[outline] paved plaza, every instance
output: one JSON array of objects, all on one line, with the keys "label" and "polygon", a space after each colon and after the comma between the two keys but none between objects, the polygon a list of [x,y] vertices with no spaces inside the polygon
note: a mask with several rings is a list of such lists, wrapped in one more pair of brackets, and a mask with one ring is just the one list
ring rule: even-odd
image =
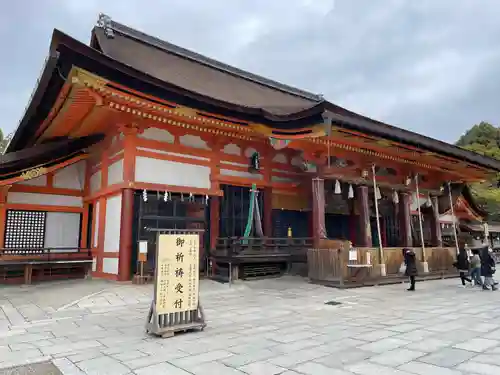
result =
[{"label": "paved plaza", "polygon": [[[63,374],[216,375],[354,375],[471,375],[500,375],[500,294],[457,286],[458,280],[429,281],[417,284],[417,293],[408,293],[402,284],[389,286],[342,290],[312,285],[300,278],[285,278],[238,283],[231,286],[208,281],[201,281],[201,299],[209,322],[205,331],[178,335],[173,338],[163,339],[146,336],[143,329],[153,287],[113,283],[99,280],[50,283],[33,286],[2,287],[0,300],[0,374]],[[23,371],[11,367],[29,364]],[[335,305],[326,305],[328,301],[341,302]]]}]

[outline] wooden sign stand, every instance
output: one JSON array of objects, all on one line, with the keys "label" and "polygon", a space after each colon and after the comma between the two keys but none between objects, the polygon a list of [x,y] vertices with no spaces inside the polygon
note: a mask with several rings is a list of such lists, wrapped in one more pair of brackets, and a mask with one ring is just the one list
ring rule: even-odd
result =
[{"label": "wooden sign stand", "polygon": [[168,319],[159,319],[163,316],[157,313],[154,300],[150,306],[146,326],[146,332],[164,338],[173,337],[176,332],[185,332],[197,329],[203,331],[206,326],[203,309],[199,303],[195,315],[195,319],[191,320],[191,322],[187,323],[168,324]]},{"label": "wooden sign stand", "polygon": [[148,314],[145,327],[147,333],[165,338],[174,336],[175,332],[184,332],[196,329],[203,330],[206,326],[204,314],[199,298],[199,233],[204,230],[176,230],[156,229],[157,237],[155,260],[154,295]]}]

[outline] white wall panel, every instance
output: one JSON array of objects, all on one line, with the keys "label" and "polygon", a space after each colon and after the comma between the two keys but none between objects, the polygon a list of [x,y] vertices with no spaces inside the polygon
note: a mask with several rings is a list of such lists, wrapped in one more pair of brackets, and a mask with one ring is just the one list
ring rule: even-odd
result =
[{"label": "white wall panel", "polygon": [[239,177],[254,179],[262,180],[263,179],[263,175],[262,174],[240,171],[225,169],[221,169],[220,171],[221,175],[223,175]]},{"label": "white wall panel", "polygon": [[90,181],[90,192],[94,192],[100,190],[101,186],[101,179],[102,181],[101,175],[101,171],[99,170],[91,176]]},{"label": "white wall panel", "polygon": [[210,188],[210,167],[170,161],[150,158],[139,156],[136,157],[135,176],[135,180],[139,182],[143,182],[170,185],[201,188]]},{"label": "white wall panel", "polygon": [[8,203],[21,204],[45,205],[54,206],[62,206],[79,207],[83,207],[83,201],[82,197],[68,196],[57,195],[51,194],[29,193],[15,192],[9,192],[7,199]]},{"label": "white wall panel", "polygon": [[46,186],[47,184],[47,175],[43,175],[36,178],[24,181],[19,182],[19,184],[25,185],[36,186]]},{"label": "white wall panel", "polygon": [[104,245],[103,252],[118,252],[119,248],[120,232],[121,215],[122,203],[122,195],[117,195],[107,198],[106,203],[105,227],[104,230]]},{"label": "white wall panel", "polygon": [[79,248],[81,214],[77,213],[55,212],[47,212],[46,216],[45,239],[44,247],[53,248]]},{"label": "white wall panel", "polygon": [[118,274],[118,258],[103,258],[103,273],[116,274],[114,275]]},{"label": "white wall panel", "polygon": [[110,185],[123,182],[123,165],[124,159],[122,158],[110,165],[109,164],[108,171],[108,185]]},{"label": "white wall panel", "polygon": [[97,247],[98,245],[98,240],[99,229],[100,221],[99,223],[100,214],[99,216],[100,208],[100,203],[98,200],[95,205],[95,211],[94,224],[93,243],[93,247]]},{"label": "white wall panel", "polygon": [[172,143],[174,143],[175,139],[175,138],[171,133],[166,130],[152,127],[150,128],[145,129],[143,133],[138,134],[138,137],[142,138],[147,139],[165,142]]},{"label": "white wall panel", "polygon": [[53,181],[54,187],[61,188],[82,190],[85,179],[85,161],[82,161],[75,163],[68,166],[55,172]]},{"label": "white wall panel", "polygon": [[441,221],[439,222],[453,223],[453,216],[450,214],[445,214],[441,215],[439,220]]}]

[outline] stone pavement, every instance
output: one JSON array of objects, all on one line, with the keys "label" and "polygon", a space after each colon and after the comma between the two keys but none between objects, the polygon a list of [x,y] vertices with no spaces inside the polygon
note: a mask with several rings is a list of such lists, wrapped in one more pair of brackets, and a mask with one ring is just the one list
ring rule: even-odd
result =
[{"label": "stone pavement", "polygon": [[[63,282],[21,287],[4,287],[0,289],[0,374],[57,374],[56,370],[12,370],[13,366],[43,362],[43,368],[50,368],[51,362],[64,374],[205,375],[410,375],[500,375],[500,293],[458,288],[458,280],[429,281],[417,284],[417,293],[407,293],[402,284],[350,290],[339,290],[309,284],[301,278],[283,278],[240,283],[230,286],[209,281],[201,281],[201,299],[209,322],[205,331],[183,334],[167,339],[148,337],[143,329],[153,287],[118,284],[96,280]],[[338,301],[340,305],[325,305],[326,301]]]}]

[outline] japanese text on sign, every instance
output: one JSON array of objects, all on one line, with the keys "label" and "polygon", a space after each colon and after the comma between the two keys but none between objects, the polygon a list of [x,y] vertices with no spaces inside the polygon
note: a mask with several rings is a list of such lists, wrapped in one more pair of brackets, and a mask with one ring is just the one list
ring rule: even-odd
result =
[{"label": "japanese text on sign", "polygon": [[158,314],[164,314],[188,311],[197,309],[198,303],[199,265],[199,236],[195,234],[184,235],[180,234],[161,234],[158,239],[157,270],[156,303],[156,309]]}]

